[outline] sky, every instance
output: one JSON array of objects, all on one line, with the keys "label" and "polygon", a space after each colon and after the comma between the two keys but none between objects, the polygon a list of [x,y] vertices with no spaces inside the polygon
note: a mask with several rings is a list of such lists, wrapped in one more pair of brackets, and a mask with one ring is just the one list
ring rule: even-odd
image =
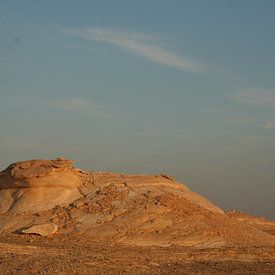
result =
[{"label": "sky", "polygon": [[86,0],[8,1],[0,0],[0,170],[15,161],[28,159],[66,157],[74,160],[75,166],[90,170],[103,170],[128,173],[157,174],[168,174],[187,185],[190,189],[203,195],[224,209],[234,209],[275,219],[275,5],[275,0],[211,0],[207,1],[199,0],[115,0]]}]

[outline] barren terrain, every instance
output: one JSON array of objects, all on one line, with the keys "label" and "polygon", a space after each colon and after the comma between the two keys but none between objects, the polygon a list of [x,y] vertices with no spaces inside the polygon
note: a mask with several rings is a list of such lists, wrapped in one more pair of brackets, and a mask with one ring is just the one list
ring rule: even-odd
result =
[{"label": "barren terrain", "polygon": [[252,247],[248,248],[240,247],[228,247],[220,248],[198,249],[190,247],[188,248],[180,246],[161,247],[153,246],[143,247],[119,245],[107,242],[90,242],[85,237],[56,235],[53,237],[41,237],[34,235],[0,235],[0,274],[100,274],[118,274],[122,273],[141,274],[253,274],[274,274],[275,270],[275,248],[267,247]]},{"label": "barren terrain", "polygon": [[72,167],[71,161],[61,158],[54,160],[37,160],[18,162],[11,165],[0,174],[0,272],[5,274],[39,274],[56,273],[60,274],[125,273],[204,274],[208,273],[225,274],[275,274],[275,223],[259,217],[254,217],[235,211],[226,212],[201,196],[191,191],[184,185],[175,181],[172,177],[165,175],[154,176],[117,174],[106,172],[84,171]]}]

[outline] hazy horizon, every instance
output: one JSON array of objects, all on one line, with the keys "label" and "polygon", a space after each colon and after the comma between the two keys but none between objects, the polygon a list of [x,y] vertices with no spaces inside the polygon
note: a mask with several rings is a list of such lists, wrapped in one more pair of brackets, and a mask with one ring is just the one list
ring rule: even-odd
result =
[{"label": "hazy horizon", "polygon": [[12,162],[25,159],[66,157],[72,159],[78,168],[93,170],[106,170],[129,173],[168,174],[187,185],[190,189],[205,196],[222,208],[238,210],[275,219],[275,54],[275,2],[271,0],[261,1],[182,1],[146,0],[134,1],[28,1],[0,1],[0,31],[1,37],[0,96],[0,169],[2,170]]}]

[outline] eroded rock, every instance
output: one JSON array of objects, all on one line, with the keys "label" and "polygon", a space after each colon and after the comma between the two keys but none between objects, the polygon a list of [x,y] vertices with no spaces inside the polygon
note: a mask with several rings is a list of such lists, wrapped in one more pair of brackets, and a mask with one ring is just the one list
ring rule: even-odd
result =
[{"label": "eroded rock", "polygon": [[80,175],[80,171],[72,167],[72,161],[62,158],[58,158],[54,160],[36,160],[20,161],[12,164],[0,173],[0,189],[18,188],[33,187],[72,187],[79,186],[80,182],[79,173]]},{"label": "eroded rock", "polygon": [[13,212],[13,213],[34,212],[50,209],[58,205],[65,205],[72,202],[82,196],[78,189],[81,184],[80,171],[72,167],[72,161],[62,158],[58,158],[54,160],[36,160],[22,161],[12,164],[0,173],[0,213]]}]

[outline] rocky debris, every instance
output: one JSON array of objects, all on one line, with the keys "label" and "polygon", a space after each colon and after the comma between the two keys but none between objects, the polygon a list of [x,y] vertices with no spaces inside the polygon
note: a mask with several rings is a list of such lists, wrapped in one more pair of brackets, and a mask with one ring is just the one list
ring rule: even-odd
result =
[{"label": "rocky debris", "polygon": [[161,176],[169,180],[174,181],[174,178],[170,175],[165,174],[161,174]]},{"label": "rocky debris", "polygon": [[104,172],[86,172],[72,167],[72,162],[64,159],[54,160],[36,160],[21,162],[11,165],[0,174],[0,232],[14,232],[21,228],[32,231],[33,227],[24,228],[30,224],[40,225],[47,224],[49,220],[58,226],[60,235],[67,235],[76,234],[84,236],[95,241],[110,241],[123,244],[143,246],[153,245],[162,246],[178,245],[202,248],[231,246],[235,245],[250,246],[275,245],[275,237],[249,224],[245,224],[237,219],[225,214],[223,210],[205,198],[191,191],[183,184],[175,181],[172,177],[164,175],[156,176],[119,174]]},{"label": "rocky debris", "polygon": [[51,235],[56,234],[58,230],[58,226],[54,223],[46,223],[42,224],[36,224],[24,229],[21,229],[21,233],[26,234],[36,234],[44,237],[47,236]]}]

